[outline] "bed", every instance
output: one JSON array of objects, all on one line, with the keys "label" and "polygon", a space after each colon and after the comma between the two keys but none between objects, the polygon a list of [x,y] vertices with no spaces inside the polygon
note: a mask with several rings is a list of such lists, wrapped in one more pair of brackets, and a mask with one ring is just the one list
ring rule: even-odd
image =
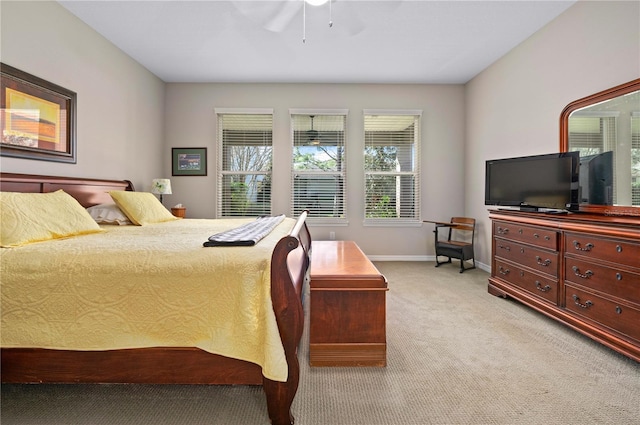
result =
[{"label": "bed", "polygon": [[[136,244],[152,244],[140,247],[137,254],[122,257],[136,258],[148,250],[147,260],[132,264],[135,269],[150,267],[158,273],[152,276],[147,271],[143,282],[133,286],[141,291],[150,286],[164,299],[152,301],[142,298],[138,310],[140,318],[115,327],[125,329],[156,327],[153,336],[122,341],[108,332],[87,332],[87,337],[75,341],[64,332],[72,327],[76,333],[78,326],[59,325],[58,334],[48,329],[39,337],[52,339],[37,347],[31,342],[21,346],[22,325],[31,319],[9,317],[12,309],[26,317],[33,317],[41,314],[24,315],[32,306],[16,306],[16,299],[27,304],[44,304],[33,292],[49,286],[58,288],[46,273],[23,272],[25,289],[18,285],[13,290],[3,277],[3,345],[1,349],[1,378],[4,383],[94,383],[227,384],[262,385],[266,395],[268,413],[272,424],[293,424],[291,406],[298,387],[299,373],[297,350],[302,334],[304,318],[302,304],[303,286],[308,279],[311,239],[304,212],[295,219],[286,218],[256,245],[249,247],[203,247],[203,237],[220,229],[234,228],[247,220],[207,220],[185,219],[141,226],[100,225],[100,232],[33,244],[18,248],[2,248],[2,273],[9,277],[20,255],[27,255],[45,264],[55,255],[80,255],[100,265],[91,279],[86,279],[86,271],[76,256],[66,271],[69,276],[83,275],[71,284],[73,294],[82,293],[78,298],[98,306],[94,316],[119,308],[120,301],[136,299],[129,286],[119,287],[121,265],[107,254],[129,244],[125,238],[135,238]],[[38,193],[64,193],[72,196],[85,208],[112,202],[110,192],[135,192],[130,181],[0,173],[0,191],[5,192]],[[208,289],[194,286],[204,278],[192,262],[204,263],[209,269],[236,266],[228,272],[237,276],[247,269],[251,276],[228,288],[245,288],[247,279],[263,279],[265,287],[234,296],[231,289],[215,292],[237,311],[241,311],[239,322],[203,328],[202,322],[207,314],[220,315],[222,309],[206,298]],[[228,348],[220,344],[221,339],[236,334],[236,327],[256,332],[255,338],[245,333],[239,349],[227,339]],[[118,302],[100,289],[82,289],[88,280],[97,282],[98,288],[113,287],[121,294]],[[194,336],[186,323],[192,321],[205,335]],[[51,329],[60,320],[37,317]],[[73,301],[64,311],[89,309]],[[184,301],[189,307],[177,307],[185,293],[196,295]],[[170,296],[156,288],[166,282],[172,292]],[[147,266],[149,261],[163,258],[164,263]],[[69,304],[71,298],[57,293],[58,298]],[[253,259],[265,255],[267,259],[253,265]],[[148,310],[149,305],[158,305],[162,312]],[[113,276],[101,277],[110,274],[103,267],[114,267]],[[79,332],[101,322],[79,326]],[[240,351],[247,345],[253,347],[249,354]],[[256,317],[247,317],[246,311],[257,311]],[[5,333],[9,341],[12,333],[16,336],[13,342],[5,343]],[[89,256],[100,252],[100,262]],[[242,301],[259,307],[242,307]],[[112,344],[98,349],[105,340]],[[39,334],[37,328],[26,333]],[[225,276],[217,271],[210,276]],[[246,262],[240,267],[238,257]]]}]

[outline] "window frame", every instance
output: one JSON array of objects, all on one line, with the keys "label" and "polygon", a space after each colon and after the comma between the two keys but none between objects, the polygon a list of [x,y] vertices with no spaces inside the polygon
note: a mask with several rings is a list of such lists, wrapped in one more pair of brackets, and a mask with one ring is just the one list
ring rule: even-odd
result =
[{"label": "window frame", "polygon": [[[216,210],[216,218],[246,218],[255,217],[261,215],[271,215],[273,208],[273,197],[269,193],[268,210],[261,210],[257,214],[239,215],[228,215],[225,211],[225,204],[224,197],[228,195],[225,192],[226,187],[224,183],[226,176],[235,175],[252,175],[263,176],[272,180],[273,174],[273,134],[274,116],[272,108],[215,108],[217,130],[216,139],[218,156],[216,173],[217,181],[216,197],[217,201]],[[267,146],[271,149],[268,169],[254,170],[224,170],[224,161],[225,157],[224,152],[227,145],[224,139],[224,134],[223,117],[230,115],[245,115],[250,116],[263,115],[267,115],[271,117],[271,144]]]},{"label": "window frame", "polygon": [[[290,136],[291,156],[290,160],[291,174],[290,197],[290,211],[293,216],[299,213],[297,203],[296,176],[339,176],[342,180],[342,198],[341,202],[342,208],[342,212],[341,216],[335,217],[318,217],[313,215],[313,211],[311,211],[307,219],[309,223],[315,225],[344,226],[348,225],[347,210],[347,176],[348,172],[347,167],[347,139],[348,109],[319,109],[293,108],[289,110],[290,126]],[[312,116],[316,117],[321,116],[340,116],[343,118],[342,143],[342,158],[341,162],[342,166],[341,170],[332,171],[310,170],[296,170],[294,161],[296,150],[295,123],[296,116]]]},{"label": "window frame", "polygon": [[[397,109],[390,110],[372,109],[363,109],[363,161],[366,156],[369,144],[367,141],[368,130],[367,129],[367,116],[409,116],[413,117],[413,123],[416,127],[413,134],[414,140],[412,143],[414,149],[412,153],[413,159],[412,163],[414,167],[412,171],[401,170],[393,171],[376,171],[367,169],[366,160],[363,166],[364,171],[363,192],[364,203],[363,206],[363,225],[366,227],[381,226],[386,227],[418,227],[422,225],[421,212],[421,181],[422,177],[421,170],[422,120],[423,114],[423,110]],[[401,178],[405,176],[413,176],[413,213],[412,217],[391,217],[387,218],[375,217],[367,217],[367,192],[368,176],[395,176]]]}]

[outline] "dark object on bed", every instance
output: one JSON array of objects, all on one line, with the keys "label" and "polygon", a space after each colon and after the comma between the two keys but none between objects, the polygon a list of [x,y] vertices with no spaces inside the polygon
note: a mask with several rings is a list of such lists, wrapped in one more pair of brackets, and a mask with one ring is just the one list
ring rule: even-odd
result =
[{"label": "dark object on bed", "polygon": [[233,229],[210,236],[207,241],[203,244],[204,247],[227,246],[253,246],[268,234],[280,223],[285,219],[283,214],[278,216],[268,216],[258,217],[256,220]]},{"label": "dark object on bed", "polygon": [[[1,350],[1,380],[7,383],[143,383],[166,384],[235,384],[262,385],[266,394],[269,416],[273,424],[293,424],[290,408],[298,387],[299,369],[297,350],[303,331],[304,319],[301,297],[308,274],[311,237],[305,221],[308,213],[302,212],[292,231],[278,242],[272,254],[271,269],[271,297],[275,315],[288,366],[288,378],[286,382],[273,381],[263,377],[260,366],[249,362],[213,354],[191,347],[150,348],[102,351],[77,351],[30,348],[7,348]],[[0,173],[0,191],[38,193],[55,191],[61,189],[73,196],[85,207],[111,201],[108,190],[134,190],[131,182],[124,180],[107,180]]]}]

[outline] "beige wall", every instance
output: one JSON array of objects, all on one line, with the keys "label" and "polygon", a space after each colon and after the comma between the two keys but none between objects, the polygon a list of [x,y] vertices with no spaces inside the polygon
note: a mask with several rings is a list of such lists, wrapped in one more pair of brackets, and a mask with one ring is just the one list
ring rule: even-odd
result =
[{"label": "beige wall", "polygon": [[77,93],[77,164],[71,164],[0,157],[0,168],[5,172],[12,172],[122,179],[131,179],[138,190],[149,190],[152,177],[159,177],[169,169],[162,168],[161,156],[167,153],[161,149],[163,138],[164,83],[66,10],[56,2],[12,2],[2,1],[0,6],[1,22],[1,58],[2,62],[73,91]]},{"label": "beige wall", "polygon": [[[422,213],[423,219],[443,219],[462,213],[479,218],[478,257],[485,269],[489,263],[490,235],[487,209],[484,205],[484,163],[487,159],[549,152],[558,150],[558,117],[564,106],[576,99],[640,76],[640,6],[637,2],[581,1],[464,86],[435,85],[165,84],[55,2],[1,2],[1,61],[78,93],[78,163],[74,165],[0,157],[2,171],[107,178],[130,178],[139,190],[148,190],[153,177],[171,177],[170,147],[209,147],[209,176],[172,178],[175,194],[167,197],[167,204],[184,203],[192,217],[213,217],[215,209],[215,107],[274,107],[275,150],[279,158],[289,156],[288,108],[348,108],[348,154],[349,227],[313,227],[314,238],[327,239],[329,231],[335,231],[337,238],[358,240],[367,254],[380,258],[423,259],[433,254],[431,226],[408,228],[366,228],[362,226],[362,109],[423,109]],[[275,166],[275,185],[284,189],[274,197],[274,212],[288,212],[289,164],[280,159]]]},{"label": "beige wall", "polygon": [[[289,108],[348,109],[346,140],[347,182],[347,212],[349,225],[345,227],[312,227],[312,236],[316,239],[329,239],[329,231],[334,231],[337,239],[356,240],[367,254],[373,256],[395,256],[420,259],[433,254],[432,226],[410,227],[363,227],[364,208],[363,141],[363,109],[419,109],[423,111],[422,128],[422,217],[434,219],[448,219],[463,212],[463,154],[464,90],[462,85],[381,85],[335,84],[168,84],[166,95],[166,152],[173,147],[208,147],[208,177],[172,177],[173,195],[169,197],[171,204],[182,203],[187,206],[187,214],[192,217],[214,217],[216,209],[216,123],[215,108],[274,108],[274,137],[273,214],[290,213],[291,157]],[[168,159],[164,167],[171,167]]]},{"label": "beige wall", "polygon": [[565,106],[575,100],[605,89],[640,77],[640,3],[629,1],[580,1],[475,78],[466,85],[465,162],[467,173],[465,179],[465,212],[481,220],[476,255],[483,264],[490,265],[491,233],[487,209],[484,205],[484,166],[486,160],[499,158],[555,152],[559,151],[559,116]]}]

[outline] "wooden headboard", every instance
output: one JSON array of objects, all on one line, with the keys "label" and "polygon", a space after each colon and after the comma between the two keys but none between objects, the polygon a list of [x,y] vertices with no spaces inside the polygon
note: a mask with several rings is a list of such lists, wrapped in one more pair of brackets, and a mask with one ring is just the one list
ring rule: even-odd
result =
[{"label": "wooden headboard", "polygon": [[112,190],[122,190],[135,191],[133,184],[127,180],[106,180],[72,177],[48,176],[11,173],[0,173],[0,191],[11,192],[36,193],[47,193],[56,191],[61,189],[78,200],[80,204],[86,208],[95,205],[103,203],[113,202],[108,192]]}]

